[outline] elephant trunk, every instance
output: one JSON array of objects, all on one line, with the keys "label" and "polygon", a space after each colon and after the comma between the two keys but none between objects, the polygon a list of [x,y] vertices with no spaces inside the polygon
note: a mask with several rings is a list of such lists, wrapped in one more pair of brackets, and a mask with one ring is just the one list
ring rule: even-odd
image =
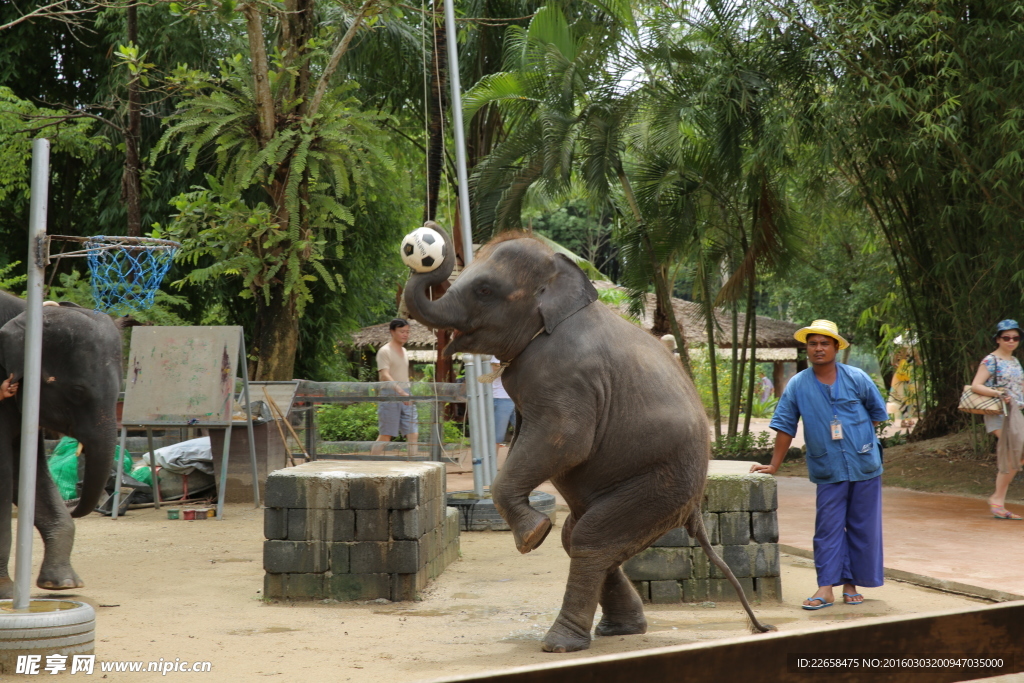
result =
[{"label": "elephant trunk", "polygon": [[453,297],[445,296],[436,301],[429,300],[428,292],[429,288],[447,281],[454,268],[456,258],[454,245],[448,233],[438,225],[428,221],[425,225],[437,231],[443,236],[445,243],[445,257],[439,267],[430,272],[414,274],[407,281],[404,292],[405,303],[411,317],[421,323],[432,328],[441,328],[458,329],[465,325],[465,315]]},{"label": "elephant trunk", "polygon": [[72,513],[72,517],[84,517],[93,511],[104,491],[112,470],[117,439],[117,428],[114,419],[102,423],[87,435],[76,435],[83,448],[80,458],[84,458],[84,472],[79,502]]}]

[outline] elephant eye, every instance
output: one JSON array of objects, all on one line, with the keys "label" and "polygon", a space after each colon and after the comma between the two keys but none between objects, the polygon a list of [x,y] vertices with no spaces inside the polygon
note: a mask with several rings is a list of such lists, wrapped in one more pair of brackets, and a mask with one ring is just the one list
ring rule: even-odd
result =
[{"label": "elephant eye", "polygon": [[477,288],[477,294],[481,296],[487,296],[491,295],[492,291],[489,287],[485,286],[481,286]]}]

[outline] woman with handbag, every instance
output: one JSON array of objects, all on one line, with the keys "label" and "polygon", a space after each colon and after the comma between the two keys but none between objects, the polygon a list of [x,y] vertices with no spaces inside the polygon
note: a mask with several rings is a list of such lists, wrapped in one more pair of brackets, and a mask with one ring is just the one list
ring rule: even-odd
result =
[{"label": "woman with handbag", "polygon": [[[999,322],[994,336],[998,348],[983,359],[970,387],[973,392],[981,396],[1000,397],[1018,417],[1024,402],[1024,370],[1013,354],[1020,345],[1022,330],[1015,320],[1007,319]],[[1016,473],[1021,468],[1019,452],[1015,462],[1008,467],[999,467],[1001,471],[997,473],[994,493],[988,500],[991,512],[997,519],[1020,520],[1024,518],[1006,510],[1004,506],[1007,490]],[[987,432],[995,434],[997,438],[1002,438],[1004,423],[1010,419],[1002,414],[983,415]]]}]

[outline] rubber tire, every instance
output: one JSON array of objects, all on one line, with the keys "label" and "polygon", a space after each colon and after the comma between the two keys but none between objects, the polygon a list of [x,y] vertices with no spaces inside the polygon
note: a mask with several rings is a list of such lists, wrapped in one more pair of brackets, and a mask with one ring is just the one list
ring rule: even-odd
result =
[{"label": "rubber tire", "polygon": [[19,655],[42,655],[41,674],[47,674],[42,669],[46,662],[46,655],[59,654],[68,656],[66,674],[71,668],[71,655],[84,655],[93,654],[95,649],[95,611],[89,604],[68,600],[33,600],[29,604],[44,602],[62,602],[70,606],[55,611],[20,613],[12,613],[2,608],[10,609],[12,600],[0,600],[0,675],[14,675]]},{"label": "rubber tire", "polygon": [[[460,491],[447,493],[447,505],[459,509],[460,531],[507,531],[511,529],[498,512],[488,494],[483,498],[470,505],[466,504],[473,499],[474,491]],[[540,491],[534,489],[529,498],[530,506],[549,517],[554,525],[556,518],[556,500],[554,495]]]}]

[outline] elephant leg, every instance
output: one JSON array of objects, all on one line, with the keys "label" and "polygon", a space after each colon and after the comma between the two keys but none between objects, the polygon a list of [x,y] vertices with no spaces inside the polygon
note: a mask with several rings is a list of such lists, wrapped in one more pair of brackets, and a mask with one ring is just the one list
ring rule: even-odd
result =
[{"label": "elephant leg", "polygon": [[568,652],[589,648],[590,632],[598,604],[602,605],[604,613],[597,635],[634,634],[646,632],[646,623],[640,598],[622,570],[620,565],[659,537],[678,516],[678,508],[671,507],[676,497],[665,494],[663,473],[655,471],[622,484],[595,502],[579,517],[568,536],[568,550],[570,557],[570,571],[562,606],[558,616],[543,641],[543,650],[550,652]]},{"label": "elephant leg", "polygon": [[9,564],[12,542],[12,508],[14,501],[14,491],[16,484],[14,463],[13,459],[16,455],[12,446],[8,439],[0,438],[0,599],[13,599],[14,585],[9,574]]},{"label": "elephant leg", "polygon": [[595,630],[595,634],[599,636],[630,635],[647,633],[647,624],[641,598],[632,583],[626,576],[620,565],[609,572],[603,584],[599,601],[603,615]]},{"label": "elephant leg", "polygon": [[536,487],[560,473],[582,462],[589,450],[594,433],[561,431],[551,436],[543,434],[536,428],[531,429],[529,423],[517,427],[516,438],[510,448],[505,465],[492,482],[491,492],[495,507],[509,525],[518,550],[525,554],[539,546],[550,532],[552,524],[548,516],[529,505],[529,496]]},{"label": "elephant leg", "polygon": [[37,582],[38,587],[51,590],[66,590],[84,587],[84,584],[71,566],[70,558],[75,534],[75,526],[70,514],[58,490],[49,473],[45,458],[45,451],[40,437],[40,460],[37,473],[35,517],[35,525],[42,537],[44,544],[44,555]]}]

